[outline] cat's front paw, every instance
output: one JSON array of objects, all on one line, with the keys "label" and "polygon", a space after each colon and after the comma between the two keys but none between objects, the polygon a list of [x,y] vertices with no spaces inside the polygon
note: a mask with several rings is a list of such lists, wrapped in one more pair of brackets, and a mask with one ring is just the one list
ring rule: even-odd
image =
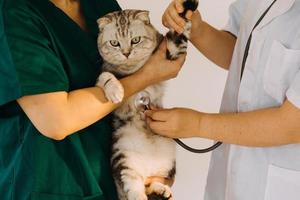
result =
[{"label": "cat's front paw", "polygon": [[120,82],[112,73],[108,72],[103,72],[99,77],[97,82],[96,85],[104,90],[106,97],[108,100],[114,103],[119,103],[123,100],[124,96],[124,89],[121,83]]}]

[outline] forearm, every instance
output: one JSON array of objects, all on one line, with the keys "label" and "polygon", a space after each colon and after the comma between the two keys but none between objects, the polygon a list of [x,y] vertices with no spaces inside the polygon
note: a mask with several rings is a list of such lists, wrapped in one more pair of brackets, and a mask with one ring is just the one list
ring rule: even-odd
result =
[{"label": "forearm", "polygon": [[[64,135],[73,133],[86,127],[103,118],[110,113],[120,105],[116,104],[110,102],[106,100],[105,95],[102,89],[98,87],[94,87],[73,91],[68,94],[67,102],[65,107],[66,113],[64,118],[67,119],[66,129],[66,133]],[[124,88],[124,100],[135,93],[143,89],[147,86],[145,79],[138,74],[124,78],[120,80]]]},{"label": "forearm", "polygon": [[203,22],[199,25],[195,24],[196,27],[194,27],[191,36],[190,40],[195,47],[206,57],[217,65],[227,70],[228,70],[230,65],[236,40],[236,38],[231,34],[227,32],[218,30],[211,26],[205,22]]},{"label": "forearm", "polygon": [[285,105],[280,108],[273,108],[260,110],[251,112],[222,114],[208,114],[203,117],[200,123],[199,135],[197,136],[206,138],[225,142],[225,143],[256,147],[263,147],[276,146],[296,143],[300,142],[299,110],[287,102]]},{"label": "forearm", "polygon": [[[18,101],[24,111],[28,116],[38,130],[45,136],[58,140],[62,140],[67,136],[85,128],[103,118],[115,109],[118,105],[108,102],[102,89],[97,87],[75,90],[68,93],[66,92],[59,92],[53,93],[21,97]],[[150,80],[148,80],[143,76],[138,73],[136,75],[132,75],[121,80],[120,80],[123,85],[125,92],[125,99],[131,95],[144,88],[149,84]]]}]

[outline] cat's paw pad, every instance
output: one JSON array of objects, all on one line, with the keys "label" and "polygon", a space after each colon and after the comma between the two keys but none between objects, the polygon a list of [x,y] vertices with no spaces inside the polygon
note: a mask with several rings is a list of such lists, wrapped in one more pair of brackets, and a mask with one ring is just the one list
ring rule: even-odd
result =
[{"label": "cat's paw pad", "polygon": [[170,187],[161,183],[157,182],[153,182],[146,190],[146,192],[149,196],[153,195],[157,195],[162,197],[167,200],[173,200],[172,196],[172,192]]},{"label": "cat's paw pad", "polygon": [[119,103],[123,100],[124,96],[124,89],[122,85],[119,80],[117,80],[115,76],[112,74],[108,72],[103,72],[99,77],[96,85],[100,87],[104,90],[106,97],[108,100],[114,103]]},{"label": "cat's paw pad", "polygon": [[143,193],[135,191],[129,191],[128,194],[128,200],[148,200],[148,199],[145,193]]}]

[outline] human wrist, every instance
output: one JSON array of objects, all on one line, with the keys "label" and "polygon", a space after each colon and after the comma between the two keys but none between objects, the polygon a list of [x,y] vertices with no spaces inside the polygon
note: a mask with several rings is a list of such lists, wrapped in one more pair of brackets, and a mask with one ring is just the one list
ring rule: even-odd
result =
[{"label": "human wrist", "polygon": [[149,75],[146,70],[140,69],[142,70],[140,70],[132,75],[133,82],[136,87],[137,85],[138,90],[142,90],[152,84],[153,84],[153,81],[151,77],[153,76]]},{"label": "human wrist", "polygon": [[198,119],[198,128],[197,137],[205,138],[208,139],[212,139],[210,135],[209,135],[211,132],[211,125],[213,124],[214,118],[214,114],[204,113],[200,113]]},{"label": "human wrist", "polygon": [[205,38],[208,31],[207,30],[209,26],[208,25],[205,21],[200,20],[198,23],[194,23],[193,25],[194,27],[192,28],[192,32],[191,32],[189,40],[192,42],[190,43],[196,44],[194,43],[199,43],[205,39],[203,38]]},{"label": "human wrist", "polygon": [[150,86],[148,85],[152,85],[160,81],[158,80],[158,74],[155,73],[148,70],[144,70],[147,68],[149,68],[150,67],[146,65],[149,65],[148,61],[143,67],[143,68],[139,70],[139,71],[134,74],[138,80],[140,80],[144,86],[145,87]]}]

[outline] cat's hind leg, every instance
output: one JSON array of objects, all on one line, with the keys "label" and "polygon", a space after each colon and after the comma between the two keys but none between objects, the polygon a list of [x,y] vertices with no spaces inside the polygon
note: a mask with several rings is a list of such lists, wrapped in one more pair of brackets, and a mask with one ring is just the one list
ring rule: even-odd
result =
[{"label": "cat's hind leg", "polygon": [[151,200],[173,200],[172,196],[172,192],[170,187],[159,182],[152,182],[149,187],[146,188],[146,194],[148,195],[148,199]]},{"label": "cat's hind leg", "polygon": [[121,177],[123,184],[123,191],[127,197],[128,200],[146,200],[148,199],[146,195],[144,183],[144,179],[133,170],[129,169],[124,169],[121,173]]},{"label": "cat's hind leg", "polygon": [[[186,19],[186,24],[184,30],[185,31],[181,34],[177,33],[176,31],[172,29],[168,32],[166,36],[167,40],[167,58],[171,60],[175,60],[176,59],[182,54],[186,53],[188,42],[189,37],[190,38],[191,29],[192,29],[192,22]],[[184,18],[188,10],[194,11],[197,9],[198,5],[198,0],[183,0],[182,3],[184,10],[180,15]]]},{"label": "cat's hind leg", "polygon": [[[159,182],[153,182],[148,186],[146,188],[146,193],[148,197],[148,200],[173,200],[171,188],[167,185],[165,185]],[[175,159],[172,166],[166,173],[163,173],[157,176],[164,177],[166,177],[168,180],[173,181],[175,180],[176,168],[176,164]]]},{"label": "cat's hind leg", "polygon": [[[199,2],[199,0],[184,0],[182,3],[182,4],[184,8],[184,14],[186,14],[187,10],[195,11],[197,9]],[[184,15],[183,17],[185,17]]]},{"label": "cat's hind leg", "polygon": [[115,158],[119,160],[119,162],[113,166],[113,174],[117,187],[120,200],[121,198],[125,197],[126,200],[146,200],[148,199],[146,195],[144,182],[144,178],[140,175],[137,172],[137,171],[130,168],[126,165],[126,162],[122,162],[123,159]]},{"label": "cat's hind leg", "polygon": [[117,181],[115,181],[117,191],[118,195],[118,200],[127,200],[126,194],[124,192],[121,184]]}]

